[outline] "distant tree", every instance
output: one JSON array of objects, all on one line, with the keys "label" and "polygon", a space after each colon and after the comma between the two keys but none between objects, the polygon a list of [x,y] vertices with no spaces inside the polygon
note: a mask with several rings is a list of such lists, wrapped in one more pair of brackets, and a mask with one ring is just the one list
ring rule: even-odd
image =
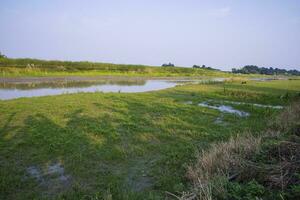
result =
[{"label": "distant tree", "polygon": [[161,66],[164,67],[174,67],[175,65],[169,62],[170,63],[165,63]]},{"label": "distant tree", "polygon": [[232,68],[232,73],[239,73],[236,71],[238,71],[236,68]]},{"label": "distant tree", "polygon": [[233,68],[232,71],[232,73],[252,74],[257,74],[274,75],[300,75],[300,71],[294,70],[288,70],[276,68],[270,67],[271,68],[262,67],[258,67],[254,65],[247,65],[240,69]]},{"label": "distant tree", "polygon": [[195,68],[199,68],[211,70],[217,70],[219,69],[215,69],[211,67],[207,67],[204,65],[201,66],[201,67],[197,65],[192,66]]},{"label": "distant tree", "polygon": [[7,58],[5,55],[0,52],[0,58]]}]

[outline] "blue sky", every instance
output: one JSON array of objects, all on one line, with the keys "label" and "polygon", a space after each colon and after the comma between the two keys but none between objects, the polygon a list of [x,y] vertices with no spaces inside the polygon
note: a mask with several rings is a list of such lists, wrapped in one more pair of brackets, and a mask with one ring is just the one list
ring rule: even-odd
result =
[{"label": "blue sky", "polygon": [[134,64],[159,65],[166,62],[171,62],[179,66],[205,65],[227,70],[236,67],[251,64],[268,67],[275,67],[300,69],[300,0],[217,0],[213,1],[189,0],[106,0],[0,0],[0,51],[10,57],[25,57],[47,59],[74,60],[84,60],[106,62]]}]

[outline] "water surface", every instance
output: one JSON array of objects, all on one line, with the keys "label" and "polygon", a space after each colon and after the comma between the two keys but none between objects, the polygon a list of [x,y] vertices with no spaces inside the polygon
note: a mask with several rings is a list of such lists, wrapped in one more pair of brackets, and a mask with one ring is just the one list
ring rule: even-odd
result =
[{"label": "water surface", "polygon": [[242,111],[236,109],[230,106],[224,105],[209,105],[208,103],[204,102],[202,103],[197,104],[200,106],[209,108],[219,110],[220,112],[231,113],[229,114],[234,114],[241,117],[246,117],[250,115],[249,113]]},{"label": "water surface", "polygon": [[173,87],[179,84],[186,84],[184,83],[193,81],[194,80],[178,79],[162,79],[158,80],[152,79],[130,78],[115,78],[85,79],[81,77],[77,79],[72,78],[62,79],[37,78],[27,79],[17,79],[13,80],[9,79],[0,81],[0,99],[5,100],[14,99],[24,97],[32,97],[63,94],[83,92],[111,92],[130,93],[134,93],[152,91],[164,89]]}]

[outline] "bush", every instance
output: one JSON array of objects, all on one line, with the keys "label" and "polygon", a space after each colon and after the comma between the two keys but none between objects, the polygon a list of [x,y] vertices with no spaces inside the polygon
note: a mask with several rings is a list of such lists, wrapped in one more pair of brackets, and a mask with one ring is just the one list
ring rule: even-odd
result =
[{"label": "bush", "polygon": [[165,62],[162,66],[165,67],[174,67],[175,65],[169,62],[169,63],[166,64]]},{"label": "bush", "polygon": [[0,52],[0,58],[7,58],[5,55]]}]

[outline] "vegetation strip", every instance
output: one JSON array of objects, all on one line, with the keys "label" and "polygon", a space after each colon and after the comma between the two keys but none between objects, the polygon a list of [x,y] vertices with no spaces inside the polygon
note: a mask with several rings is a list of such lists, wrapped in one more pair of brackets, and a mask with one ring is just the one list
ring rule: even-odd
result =
[{"label": "vegetation strip", "polygon": [[[199,154],[194,165],[188,167],[187,177],[193,184],[191,191],[183,193],[179,199],[238,199],[247,197],[247,199],[260,199],[279,198],[296,199],[300,197],[299,187],[300,179],[300,131],[300,100],[287,107],[271,124],[270,128],[258,136],[253,133],[247,133],[237,137],[233,137],[228,141],[211,145],[210,149]],[[269,160],[260,160],[266,158],[267,156]]]}]

